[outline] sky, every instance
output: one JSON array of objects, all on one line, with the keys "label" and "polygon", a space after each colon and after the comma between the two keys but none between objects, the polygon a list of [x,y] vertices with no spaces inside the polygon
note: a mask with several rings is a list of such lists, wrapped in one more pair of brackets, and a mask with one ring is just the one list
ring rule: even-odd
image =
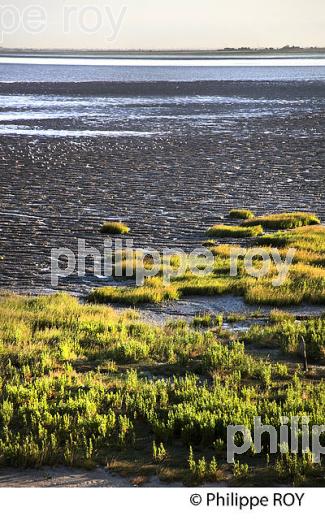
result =
[{"label": "sky", "polygon": [[319,0],[65,0],[8,0],[4,6],[0,6],[0,47],[9,48],[63,49],[103,49],[107,50],[128,49],[218,49],[228,47],[281,47],[287,45],[325,47],[325,0]]}]

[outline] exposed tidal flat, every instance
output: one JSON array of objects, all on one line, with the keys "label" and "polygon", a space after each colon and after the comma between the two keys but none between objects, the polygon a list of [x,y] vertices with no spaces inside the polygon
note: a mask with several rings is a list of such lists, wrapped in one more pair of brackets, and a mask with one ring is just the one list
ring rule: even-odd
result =
[{"label": "exposed tidal flat", "polygon": [[[219,283],[193,284],[193,280],[174,281],[167,300],[135,311],[134,294],[130,288],[131,309],[120,308],[128,280],[101,294],[100,289],[117,281],[93,277],[90,264],[86,276],[62,278],[58,289],[78,295],[26,296],[2,295],[0,299],[1,391],[0,416],[1,422],[0,461],[3,466],[42,468],[19,474],[2,469],[0,482],[39,485],[93,485],[147,485],[175,483],[225,485],[285,484],[324,485],[324,465],[314,465],[310,455],[267,457],[269,446],[266,439],[261,455],[252,448],[233,465],[226,461],[226,427],[233,422],[253,427],[253,417],[260,416],[278,429],[283,415],[308,416],[313,424],[324,424],[324,233],[325,209],[324,83],[318,81],[298,82],[254,82],[159,83],[153,84],[63,83],[39,85],[30,83],[0,84],[0,255],[0,281],[3,292],[40,293],[52,292],[50,273],[51,248],[67,247],[76,252],[78,237],[86,240],[89,247],[103,248],[102,223],[108,220],[125,222],[136,247],[180,247],[188,251],[207,240],[207,230],[217,225],[235,226],[227,236],[210,245],[216,260],[214,276]],[[226,247],[228,242],[246,247],[255,244],[280,247],[283,253],[291,244],[298,245],[298,258],[281,301],[268,283],[260,290],[241,276],[228,289]],[[311,226],[281,231],[266,228],[236,239],[242,225],[232,208],[247,208],[257,216],[296,211],[310,212],[321,220],[302,222]],[[300,344],[301,336],[305,338],[309,368],[304,372]],[[66,467],[96,468],[92,477]],[[162,294],[157,279],[150,294]]]},{"label": "exposed tidal flat", "polygon": [[[1,162],[0,167],[0,250],[5,259],[1,264],[0,279],[2,287],[33,290],[50,288],[50,253],[52,248],[67,247],[76,252],[78,238],[84,238],[90,247],[103,248],[103,236],[94,232],[107,218],[125,221],[131,228],[135,246],[163,248],[177,246],[188,250],[201,244],[207,227],[223,222],[228,211],[235,207],[247,207],[258,213],[301,210],[316,212],[323,221],[325,217],[324,194],[324,82],[260,82],[244,82],[160,83],[156,84],[108,85],[102,95],[98,84],[52,84],[49,95],[43,85],[20,83],[17,90],[14,85],[1,84],[0,139]],[[83,293],[100,282],[90,275],[81,279],[72,277],[63,281],[61,288]],[[97,96],[89,95],[90,88],[97,89]],[[73,89],[79,89],[79,96],[73,95]]]}]

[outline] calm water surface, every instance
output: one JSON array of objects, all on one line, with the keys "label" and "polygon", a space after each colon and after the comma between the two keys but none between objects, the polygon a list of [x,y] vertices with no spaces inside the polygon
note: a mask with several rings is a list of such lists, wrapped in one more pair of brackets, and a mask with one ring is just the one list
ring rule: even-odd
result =
[{"label": "calm water surface", "polygon": [[268,57],[250,58],[244,57],[221,59],[145,59],[134,58],[124,59],[89,58],[31,57],[0,57],[0,82],[61,82],[69,81],[73,82],[88,81],[153,81],[162,80],[169,81],[220,80],[293,81],[325,80],[325,56],[321,55],[317,57],[286,57],[276,58]]}]

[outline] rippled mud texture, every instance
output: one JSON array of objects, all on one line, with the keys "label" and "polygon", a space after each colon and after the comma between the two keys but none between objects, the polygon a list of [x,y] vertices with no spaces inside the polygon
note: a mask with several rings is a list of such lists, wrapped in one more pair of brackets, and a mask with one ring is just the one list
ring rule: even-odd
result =
[{"label": "rippled mud texture", "polygon": [[[0,263],[0,288],[34,290],[51,288],[50,273],[51,248],[68,247],[76,251],[78,238],[86,239],[88,245],[102,249],[103,237],[98,231],[104,220],[111,219],[127,222],[136,245],[155,247],[174,246],[189,249],[202,243],[207,227],[221,222],[231,208],[248,207],[258,214],[298,210],[316,212],[324,222],[325,217],[324,194],[325,147],[324,142],[324,102],[319,83],[299,83],[291,85],[269,84],[267,88],[245,84],[229,87],[229,94],[239,98],[223,105],[219,96],[226,96],[226,85],[209,85],[219,99],[208,103],[200,98],[188,103],[186,87],[182,97],[181,85],[177,89],[178,102],[164,103],[164,91],[161,85],[156,103],[141,107],[135,99],[136,108],[114,119],[114,109],[105,117],[77,117],[41,119],[26,123],[23,119],[24,109],[20,108],[23,120],[5,120],[2,124],[27,125],[28,129],[49,130],[85,130],[123,131],[118,136],[76,136],[68,138],[33,135],[0,135],[0,255],[6,257]],[[79,292],[87,292],[91,285],[107,285],[107,280],[96,279],[90,274],[81,279],[73,276],[62,280],[60,287]],[[91,96],[94,87],[78,85],[84,96]],[[153,135],[122,135],[130,129],[137,132],[149,132]],[[96,104],[96,98],[86,97],[90,111]],[[174,96],[169,85],[167,95]],[[261,108],[263,91],[266,99]],[[250,101],[243,105],[244,98]]]}]

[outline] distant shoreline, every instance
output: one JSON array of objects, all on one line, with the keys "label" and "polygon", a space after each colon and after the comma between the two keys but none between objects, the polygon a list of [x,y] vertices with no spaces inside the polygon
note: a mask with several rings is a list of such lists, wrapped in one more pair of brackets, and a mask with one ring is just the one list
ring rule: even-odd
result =
[{"label": "distant shoreline", "polygon": [[268,48],[262,49],[251,49],[247,48],[237,49],[207,50],[109,50],[100,50],[46,49],[42,50],[38,49],[0,49],[0,56],[5,57],[26,57],[30,56],[53,57],[65,57],[69,58],[73,57],[94,58],[111,58],[126,59],[131,57],[134,59],[152,59],[156,57],[160,59],[192,59],[193,57],[205,59],[231,59],[235,57],[242,59],[249,57],[259,57],[263,56],[267,59],[272,57],[283,58],[320,57],[325,54],[325,47],[321,48],[305,48],[286,47],[279,49]]}]

